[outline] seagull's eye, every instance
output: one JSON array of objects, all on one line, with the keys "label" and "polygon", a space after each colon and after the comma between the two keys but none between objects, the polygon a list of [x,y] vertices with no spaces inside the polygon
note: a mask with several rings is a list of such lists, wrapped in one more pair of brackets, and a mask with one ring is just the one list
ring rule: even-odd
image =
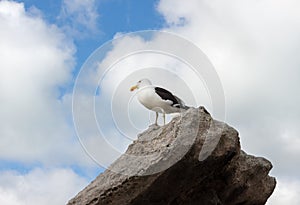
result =
[{"label": "seagull's eye", "polygon": [[138,83],[141,83],[141,80],[139,80]]}]

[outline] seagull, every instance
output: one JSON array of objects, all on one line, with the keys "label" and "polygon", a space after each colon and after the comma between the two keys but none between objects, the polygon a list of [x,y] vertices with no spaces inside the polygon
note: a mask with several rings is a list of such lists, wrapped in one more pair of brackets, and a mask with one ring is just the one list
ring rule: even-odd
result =
[{"label": "seagull", "polygon": [[187,110],[189,107],[185,105],[185,104],[181,99],[174,95],[169,91],[163,88],[153,86],[150,80],[148,79],[142,79],[137,82],[137,84],[131,87],[130,90],[131,91],[138,89],[137,95],[138,101],[148,109],[156,112],[156,114],[155,125],[159,125],[157,123],[158,117],[158,113],[162,113],[163,115],[163,121],[165,126],[165,114],[174,113],[179,113],[184,110]]}]

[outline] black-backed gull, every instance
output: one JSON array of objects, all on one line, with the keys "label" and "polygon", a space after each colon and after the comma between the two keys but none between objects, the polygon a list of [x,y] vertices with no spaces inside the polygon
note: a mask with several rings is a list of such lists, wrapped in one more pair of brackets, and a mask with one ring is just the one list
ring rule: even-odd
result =
[{"label": "black-backed gull", "polygon": [[184,110],[188,109],[189,107],[185,105],[183,101],[181,99],[174,95],[169,91],[163,88],[153,86],[150,80],[148,79],[142,79],[137,82],[137,84],[131,87],[130,91],[135,91],[133,90],[138,89],[137,95],[139,102],[147,108],[151,110],[156,112],[155,126],[156,125],[157,125],[158,116],[158,112],[163,114],[163,120],[165,125],[165,114],[174,113],[179,113]]}]

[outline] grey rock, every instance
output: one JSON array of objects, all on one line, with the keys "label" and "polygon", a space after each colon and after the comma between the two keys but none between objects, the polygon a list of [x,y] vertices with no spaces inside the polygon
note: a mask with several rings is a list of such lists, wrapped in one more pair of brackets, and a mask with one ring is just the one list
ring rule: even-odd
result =
[{"label": "grey rock", "polygon": [[272,164],[264,158],[251,156],[241,150],[237,131],[225,123],[214,120],[204,108],[191,108],[163,127],[151,126],[145,131],[139,135],[137,140],[130,145],[125,153],[75,197],[69,201],[67,205],[103,205],[107,204],[116,205],[184,205],[188,204],[215,205],[260,205],[265,204],[268,198],[272,193],[276,184],[276,179],[267,175],[272,168]]}]

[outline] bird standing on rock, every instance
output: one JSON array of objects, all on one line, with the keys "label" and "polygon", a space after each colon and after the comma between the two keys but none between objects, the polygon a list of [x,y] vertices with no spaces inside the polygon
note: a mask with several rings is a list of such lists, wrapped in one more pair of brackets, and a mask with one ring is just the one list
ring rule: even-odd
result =
[{"label": "bird standing on rock", "polygon": [[175,113],[179,113],[184,110],[187,110],[189,107],[185,105],[183,101],[181,99],[174,95],[169,91],[163,88],[153,86],[150,80],[148,79],[142,79],[137,82],[137,84],[131,87],[130,91],[135,91],[133,90],[138,89],[138,91],[137,96],[140,103],[150,110],[155,111],[156,113],[155,125],[157,125],[158,116],[158,112],[163,114],[163,118],[164,124],[165,126],[165,114]]}]

